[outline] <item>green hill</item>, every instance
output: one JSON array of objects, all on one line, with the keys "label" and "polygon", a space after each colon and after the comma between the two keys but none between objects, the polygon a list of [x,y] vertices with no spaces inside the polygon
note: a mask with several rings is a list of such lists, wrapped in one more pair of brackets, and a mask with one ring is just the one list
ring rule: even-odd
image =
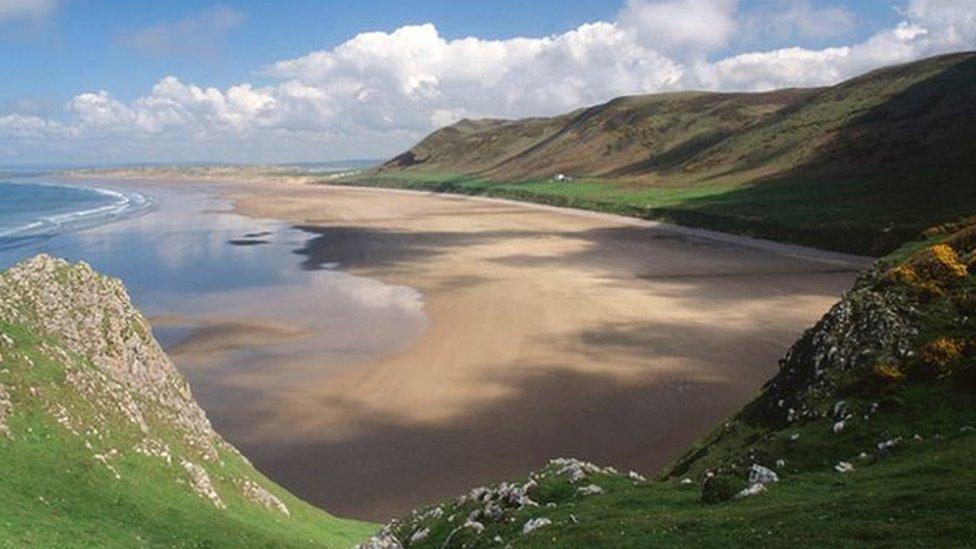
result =
[{"label": "green hill", "polygon": [[147,321],[133,308],[121,282],[95,274],[86,264],[72,265],[42,255],[0,274],[0,509],[0,547],[153,547],[348,547],[372,530],[369,525],[337,519],[300,501],[258,473],[245,458],[213,431],[203,411],[195,402],[186,383],[152,337]]},{"label": "green hill", "polygon": [[[556,117],[519,120],[466,120],[434,132],[414,147],[367,174],[346,182],[497,196],[613,212],[782,240],[846,252],[882,255],[927,227],[971,214],[976,210],[976,186],[971,177],[976,157],[976,53],[958,53],[878,70],[832,87],[759,93],[676,93],[618,98],[605,104]],[[555,174],[568,175],[569,181],[553,181]]]},{"label": "green hill", "polygon": [[455,500],[420,510],[387,525],[374,539],[376,548],[392,543],[410,547],[656,547],[797,546],[810,547],[873,546],[976,546],[976,474],[972,467],[976,443],[976,217],[966,222],[930,230],[925,241],[915,242],[865,272],[843,299],[797,341],[781,361],[780,370],[757,398],[654,480],[575,460],[555,460],[524,480],[473,490]]}]

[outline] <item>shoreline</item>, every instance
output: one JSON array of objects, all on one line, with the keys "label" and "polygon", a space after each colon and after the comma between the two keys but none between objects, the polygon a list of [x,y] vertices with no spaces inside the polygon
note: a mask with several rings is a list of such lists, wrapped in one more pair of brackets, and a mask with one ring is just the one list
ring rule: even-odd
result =
[{"label": "shoreline", "polygon": [[[418,290],[431,323],[419,341],[398,355],[370,362],[308,388],[276,411],[300,439],[291,450],[295,459],[279,458],[269,467],[295,479],[274,476],[293,489],[345,495],[321,501],[327,510],[375,520],[446,497],[472,485],[521,475],[551,458],[570,455],[634,469],[651,475],[748,400],[775,369],[790,342],[830,307],[870,259],[845,257],[840,265],[832,253],[715,235],[659,223],[502,200],[328,185],[284,185],[274,183],[227,186],[224,195],[241,215],[284,220],[316,235],[299,253],[314,263],[334,264],[346,272]],[[347,474],[316,478],[316,460],[336,461],[338,455]]]},{"label": "shoreline", "polygon": [[[200,181],[236,213],[257,220],[275,220],[300,230],[306,242],[291,250],[303,270],[335,270],[418,292],[429,324],[416,341],[397,353],[361,361],[349,358],[356,366],[314,375],[275,398],[261,402],[261,419],[246,428],[257,437],[245,452],[260,470],[304,499],[341,516],[380,521],[479,484],[520,476],[554,457],[569,456],[626,467],[650,476],[747,401],[771,374],[790,343],[829,308],[870,260],[620,216],[499,199],[412,191],[287,182]],[[181,361],[202,362],[228,339],[253,333],[243,325],[228,333],[206,333],[178,348]],[[193,185],[192,181],[104,178],[146,185]],[[316,372],[316,360],[288,361],[287,371]],[[262,384],[261,376],[248,376],[248,384]],[[373,325],[358,328],[368,334]]]},{"label": "shoreline", "polygon": [[[880,258],[841,252],[721,231],[690,226],[664,221],[654,220],[581,208],[558,206],[524,200],[458,193],[352,183],[324,183],[321,177],[303,176],[286,176],[276,179],[258,176],[253,177],[219,176],[209,177],[168,175],[163,177],[122,174],[99,174],[85,175],[61,174],[57,177],[82,180],[102,178],[112,180],[135,182],[201,183],[206,184],[221,183],[229,185],[264,185],[343,189],[371,192],[437,197],[450,200],[460,200],[510,205],[529,209],[602,220],[637,227],[661,230],[683,235],[768,251],[781,255],[864,269]],[[233,196],[234,188],[218,190],[219,196]]]},{"label": "shoreline", "polygon": [[381,192],[398,193],[519,206],[531,209],[602,220],[643,228],[660,230],[691,237],[705,239],[772,252],[784,256],[862,268],[866,268],[879,258],[845,253],[713,230],[681,225],[667,222],[577,208],[557,206],[513,199],[455,193],[348,184],[308,183],[313,186]]},{"label": "shoreline", "polygon": [[141,216],[153,211],[157,206],[153,197],[136,192],[121,192],[116,190],[90,186],[70,185],[68,180],[32,177],[14,181],[4,181],[0,184],[19,187],[66,190],[106,197],[112,202],[87,206],[83,209],[76,209],[64,211],[58,209],[45,212],[35,212],[37,216],[18,226],[0,228],[0,240],[11,241],[10,247],[15,247],[17,241],[34,241],[53,237],[62,234],[96,227]]}]

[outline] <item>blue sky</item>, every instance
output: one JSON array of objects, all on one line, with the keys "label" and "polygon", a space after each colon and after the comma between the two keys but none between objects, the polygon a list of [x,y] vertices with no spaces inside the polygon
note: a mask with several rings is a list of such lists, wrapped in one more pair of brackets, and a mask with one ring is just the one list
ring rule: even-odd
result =
[{"label": "blue sky", "polygon": [[[116,161],[225,160],[294,161],[389,155],[439,126],[465,116],[520,116],[555,113],[623,94],[694,88],[747,90],[830,83],[881,64],[973,46],[974,0],[777,0],[483,1],[479,2],[362,0],[353,2],[291,1],[204,1],[0,0],[0,71],[7,76],[0,83],[0,163],[43,161],[55,156],[69,162]],[[757,60],[743,54],[784,52]],[[473,46],[459,39],[478,38]]]},{"label": "blue sky", "polygon": [[[515,1],[477,2],[428,1],[424,2],[381,1],[329,2],[309,0],[281,2],[135,1],[76,0],[66,4],[34,31],[16,31],[12,22],[0,28],[6,35],[0,45],[0,72],[17,76],[0,84],[0,106],[28,98],[42,99],[56,107],[80,91],[107,89],[120,98],[131,99],[148,89],[159,77],[174,73],[197,83],[224,87],[243,80],[264,81],[256,71],[266,64],[334,46],[365,30],[393,30],[405,24],[435,22],[445,36],[454,38],[472,35],[487,38],[505,38],[522,35],[532,36],[559,33],[585,22],[613,16],[617,8],[609,2],[596,0],[565,2],[550,0],[528,3]],[[125,37],[155,24],[178,21],[217,5],[225,6],[243,13],[243,23],[226,33],[225,45],[217,55],[196,56],[149,53],[127,46]]]},{"label": "blue sky", "polygon": [[[256,71],[267,64],[337,45],[364,30],[391,31],[403,25],[433,22],[446,38],[473,36],[496,39],[557,34],[591,21],[612,20],[624,3],[596,0],[537,0],[529,2],[514,0],[463,2],[445,0],[416,2],[383,0],[343,1],[292,0],[283,2],[253,0],[244,2],[75,0],[64,4],[36,30],[18,30],[25,22],[16,20],[0,27],[0,72],[15,76],[0,83],[0,112],[10,111],[13,103],[31,99],[53,109],[80,91],[107,89],[126,101],[145,91],[160,77],[173,73],[196,83],[224,87],[243,80],[265,82]],[[223,49],[216,55],[153,54],[126,46],[126,36],[157,24],[177,21],[219,5],[239,11],[244,17],[240,25],[227,32]],[[898,20],[894,1],[869,0],[845,4],[856,15],[859,24],[848,32],[825,39],[806,37],[790,41],[764,36],[754,50],[797,44],[816,48],[863,37]],[[756,0],[741,3],[748,9],[762,9],[771,2]]]}]

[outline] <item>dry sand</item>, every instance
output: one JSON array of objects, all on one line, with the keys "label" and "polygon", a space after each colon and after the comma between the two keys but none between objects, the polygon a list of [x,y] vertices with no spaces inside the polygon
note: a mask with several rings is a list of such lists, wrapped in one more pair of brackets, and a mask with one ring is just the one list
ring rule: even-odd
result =
[{"label": "dry sand", "polygon": [[337,514],[379,520],[479,484],[519,477],[553,457],[574,456],[651,475],[752,397],[777,366],[788,345],[834,303],[866,262],[789,247],[739,245],[735,236],[715,240],[595,214],[580,215],[503,202],[349,188],[243,184],[229,192],[239,213],[283,219],[304,227],[314,235],[300,251],[306,268],[335,263],[348,272],[420,290],[432,325],[418,342],[402,353],[309,380],[298,390],[267,407],[273,411],[253,428],[255,441],[245,450],[260,469],[301,496]]}]

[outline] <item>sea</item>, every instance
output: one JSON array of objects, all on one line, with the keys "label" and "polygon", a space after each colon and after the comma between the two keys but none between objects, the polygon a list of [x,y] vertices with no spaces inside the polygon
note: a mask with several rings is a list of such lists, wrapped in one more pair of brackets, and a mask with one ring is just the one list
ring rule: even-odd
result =
[{"label": "sea", "polygon": [[156,203],[150,197],[136,191],[126,192],[97,188],[86,188],[68,185],[37,182],[24,178],[0,181],[0,250],[20,246],[69,232],[141,215],[153,209]]}]

